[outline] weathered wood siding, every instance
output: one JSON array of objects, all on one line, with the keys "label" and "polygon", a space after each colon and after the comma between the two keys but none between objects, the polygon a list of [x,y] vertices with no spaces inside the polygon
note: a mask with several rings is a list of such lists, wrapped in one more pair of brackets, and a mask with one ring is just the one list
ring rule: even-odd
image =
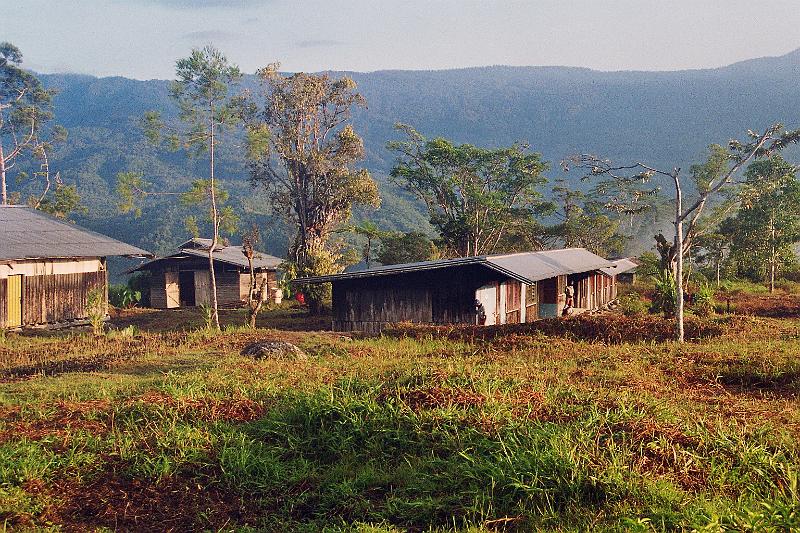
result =
[{"label": "weathered wood siding", "polygon": [[575,308],[592,310],[601,308],[616,298],[616,284],[613,276],[610,276],[598,271],[570,276],[568,283],[575,288]]},{"label": "weathered wood siding", "polygon": [[180,306],[180,296],[179,289],[178,272],[168,271],[155,271],[151,273],[150,303],[153,308],[161,309],[176,308]]},{"label": "weathered wood siding", "polygon": [[[61,323],[86,319],[89,314],[87,302],[89,293],[95,289],[103,291],[104,307],[107,302],[107,271],[31,276],[22,276],[22,326],[32,326]],[[7,327],[7,281],[3,278],[0,282],[0,327]]]},{"label": "weathered wood siding", "polygon": [[[256,282],[259,287],[265,278],[267,282],[263,297],[265,301],[269,301],[277,287],[277,276],[275,271],[265,271],[263,272],[256,272]],[[247,302],[250,285],[250,275],[248,272],[239,273],[239,300],[242,305]]]},{"label": "weathered wood siding", "polygon": [[402,322],[445,324],[471,324],[475,322],[475,301],[477,288],[493,281],[502,281],[498,274],[478,266],[470,265],[455,269],[446,269],[349,280],[340,280],[333,283],[334,329],[340,331],[355,331],[377,332],[389,325]]}]

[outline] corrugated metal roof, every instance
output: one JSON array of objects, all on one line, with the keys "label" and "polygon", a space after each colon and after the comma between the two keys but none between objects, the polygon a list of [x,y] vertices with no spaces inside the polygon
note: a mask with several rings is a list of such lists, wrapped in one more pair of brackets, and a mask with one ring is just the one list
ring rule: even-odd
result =
[{"label": "corrugated metal roof", "polygon": [[295,283],[307,283],[311,284],[350,279],[355,279],[423,271],[469,265],[481,265],[525,283],[531,283],[556,276],[591,271],[613,266],[609,261],[582,248],[564,249],[499,255],[470,257],[382,266],[366,270],[348,272],[335,275],[301,278],[294,280]]},{"label": "corrugated metal roof", "polygon": [[629,258],[623,258],[612,261],[613,267],[600,269],[605,273],[612,276],[632,271],[636,269],[640,265]]},{"label": "corrugated metal roof", "polygon": [[[181,249],[174,254],[145,263],[131,271],[142,270],[147,270],[158,263],[173,259],[181,259],[190,256],[208,258],[208,248],[211,244],[211,239],[201,239],[195,238],[181,245]],[[214,252],[214,260],[246,269],[250,266],[243,252],[242,246],[223,246],[218,244]],[[253,262],[254,269],[275,269],[284,261],[279,258],[262,252],[256,251]]]},{"label": "corrugated metal roof", "polygon": [[6,206],[0,206],[0,260],[8,260],[124,256],[136,256],[153,257],[149,252],[114,239],[58,219],[42,212],[26,206]]}]

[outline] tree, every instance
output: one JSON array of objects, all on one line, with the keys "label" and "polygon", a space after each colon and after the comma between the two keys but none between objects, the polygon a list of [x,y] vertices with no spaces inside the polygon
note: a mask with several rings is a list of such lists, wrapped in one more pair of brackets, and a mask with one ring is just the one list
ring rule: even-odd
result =
[{"label": "tree", "polygon": [[[265,104],[261,108],[251,101],[247,113],[248,147],[252,183],[264,187],[269,194],[274,211],[283,214],[296,229],[288,254],[289,270],[299,276],[327,274],[341,272],[344,267],[344,258],[330,238],[332,233],[350,218],[353,206],[360,205],[378,207],[380,203],[377,185],[367,170],[355,168],[356,163],[364,157],[363,142],[350,124],[352,108],[366,105],[364,98],[356,92],[356,84],[349,78],[332,79],[328,76],[302,73],[284,77],[278,72],[279,64],[273,64],[258,71],[262,84]],[[312,312],[318,312],[330,291],[330,286],[305,287],[307,301]]]},{"label": "tree", "polygon": [[427,139],[410,126],[398,123],[395,128],[405,134],[405,140],[387,142],[387,148],[398,155],[391,173],[392,178],[423,201],[427,207],[432,225],[438,230],[447,255],[474,256],[491,253],[502,240],[507,229],[519,221],[532,218],[543,204],[538,188],[547,181],[542,174],[548,167],[539,154],[529,152],[526,144],[516,144],[506,148],[492,149],[479,148],[468,144],[456,145],[444,138]]},{"label": "tree", "polygon": [[677,284],[675,313],[676,325],[676,337],[679,343],[684,341],[684,297],[683,277],[684,257],[691,244],[705,207],[717,194],[742,186],[738,174],[751,160],[770,157],[790,144],[800,142],[800,130],[786,131],[781,123],[775,123],[760,134],[748,129],[746,141],[734,140],[729,141],[727,149],[717,145],[711,145],[706,162],[691,167],[691,178],[696,191],[696,198],[684,207],[682,174],[679,166],[669,170],[662,170],[638,161],[622,166],[615,165],[609,160],[586,154],[574,157],[572,161],[580,167],[590,170],[590,176],[603,176],[618,180],[640,180],[644,183],[657,175],[668,179],[674,184],[674,215],[673,224],[675,229],[673,242],[675,263],[674,276]]},{"label": "tree", "polygon": [[721,276],[723,263],[726,257],[726,253],[729,249],[731,245],[731,233],[719,227],[718,230],[700,235],[695,239],[696,243],[693,256],[696,262],[707,265],[712,270],[717,288],[721,283]]},{"label": "tree", "polygon": [[586,195],[580,191],[574,190],[563,184],[558,184],[552,189],[558,207],[555,213],[560,222],[549,228],[547,232],[551,239],[559,242],[565,247],[583,247],[596,254],[603,256],[615,255],[622,253],[627,238],[619,233],[620,221],[612,220],[604,213],[601,205],[593,201],[587,201]]},{"label": "tree", "polygon": [[261,309],[266,298],[265,292],[268,286],[266,277],[264,276],[259,284],[253,264],[258,254],[254,249],[260,239],[260,233],[257,227],[253,226],[250,231],[244,234],[242,238],[242,251],[248,262],[249,272],[249,286],[247,303],[248,307],[248,325],[252,328],[256,327],[257,316]]},{"label": "tree", "polygon": [[[212,230],[211,244],[208,249],[213,325],[219,330],[219,320],[216,275],[214,265],[214,251],[219,244],[221,223],[230,219],[230,212],[221,212],[219,205],[219,190],[215,173],[215,154],[224,133],[239,124],[241,119],[241,103],[238,98],[229,96],[230,89],[242,79],[238,67],[231,65],[223,54],[211,45],[201,49],[193,49],[191,55],[176,62],[176,80],[172,83],[170,93],[178,108],[182,128],[166,128],[158,112],[148,112],[144,118],[145,134],[154,143],[159,142],[165,129],[170,130],[166,138],[174,149],[183,148],[193,155],[208,153],[209,177],[205,180],[197,180],[183,198],[185,203],[196,201],[202,196],[207,199]],[[134,189],[122,187],[123,194]]]},{"label": "tree", "polygon": [[647,180],[642,180],[635,177],[626,177],[622,176],[617,179],[609,177],[599,180],[592,188],[587,196],[590,202],[608,213],[613,215],[615,219],[627,226],[629,237],[634,231],[634,223],[637,218],[657,208],[659,204],[659,187],[650,186]]},{"label": "tree", "polygon": [[397,232],[388,232],[382,234],[380,238],[381,243],[377,258],[380,263],[384,265],[407,263],[432,260],[438,258],[438,251],[436,246],[428,236],[420,232],[411,232],[407,233]]},{"label": "tree", "polygon": [[368,269],[373,258],[373,243],[381,238],[382,233],[378,228],[376,224],[368,220],[365,220],[351,227],[350,230],[357,235],[364,237],[365,243],[362,249],[362,259],[365,263]]},{"label": "tree", "polygon": [[722,223],[727,232],[735,235],[731,242],[731,254],[738,263],[767,281],[770,292],[774,292],[776,275],[779,268],[794,259],[793,245],[800,241],[800,184],[796,175],[798,168],[777,155],[768,159],[754,162],[746,169],[742,204],[736,215]]},{"label": "tree", "polygon": [[[66,130],[58,126],[46,127],[53,117],[52,104],[53,92],[45,89],[38,78],[22,68],[22,54],[17,47],[7,42],[1,42],[0,47],[0,203],[9,204],[11,199],[8,188],[8,172],[16,167],[22,156],[29,156],[34,167],[37,163],[40,169],[30,173],[21,173],[19,177],[23,179],[30,177],[43,182],[42,190],[30,202],[33,207],[40,208],[45,202],[55,180],[57,193],[63,185],[58,174],[51,180],[48,152],[51,148],[51,143],[64,140],[66,136]],[[61,190],[62,195],[69,194],[74,197],[78,194],[74,189],[70,191]],[[54,200],[66,207],[62,199]]]}]

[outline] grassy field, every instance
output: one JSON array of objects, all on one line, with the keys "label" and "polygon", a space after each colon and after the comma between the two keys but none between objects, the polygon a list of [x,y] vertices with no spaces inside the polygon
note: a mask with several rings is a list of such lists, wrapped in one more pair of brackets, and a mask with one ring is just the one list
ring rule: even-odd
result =
[{"label": "grassy field", "polygon": [[[97,339],[85,332],[8,335],[0,339],[0,521],[7,529],[186,531],[783,531],[800,528],[800,298],[738,295],[731,307],[758,316],[722,316],[704,324],[705,337],[682,346],[646,338],[649,325],[614,320],[591,333],[598,320],[526,330],[410,329],[372,338],[351,338],[320,330],[325,318],[310,321],[293,310],[269,311],[256,331],[229,326],[216,337],[200,329],[204,318],[192,311],[131,311],[115,318],[111,333]],[[283,339],[301,346],[308,360],[254,360],[239,354],[251,340]],[[227,324],[243,321],[241,313],[225,313]],[[636,342],[625,342],[629,331],[642,331]]]}]

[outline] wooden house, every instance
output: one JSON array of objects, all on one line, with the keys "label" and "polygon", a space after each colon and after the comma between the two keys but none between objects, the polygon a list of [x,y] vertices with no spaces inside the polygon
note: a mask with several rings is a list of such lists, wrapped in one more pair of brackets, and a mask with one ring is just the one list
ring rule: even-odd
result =
[{"label": "wooden house", "polygon": [[574,290],[574,313],[602,307],[616,296],[614,278],[600,269],[613,268],[610,262],[582,248],[450,259],[386,266],[334,275],[298,279],[293,282],[299,285],[331,282],[333,291],[333,329],[339,331],[355,330],[377,332],[387,325],[402,322],[433,324],[500,324],[529,322],[540,318],[560,316],[565,304],[567,285]]},{"label": "wooden house", "polygon": [[[134,270],[151,272],[150,293],[151,307],[165,309],[192,306],[207,305],[211,303],[211,288],[208,255],[211,240],[195,238],[183,243],[175,253],[146,263]],[[218,304],[222,306],[238,307],[247,301],[250,284],[249,264],[241,246],[235,246],[219,244],[213,252]],[[265,278],[267,283],[266,297],[274,297],[277,291],[277,269],[282,259],[260,252],[256,252],[253,263],[253,268],[257,276],[259,285]]]},{"label": "wooden house", "polygon": [[107,304],[107,281],[106,257],[114,256],[152,257],[146,251],[55,218],[26,206],[2,205],[0,209],[0,328],[9,329],[24,327],[64,325],[83,321],[89,317],[88,299],[92,291],[102,291],[104,309]]}]

